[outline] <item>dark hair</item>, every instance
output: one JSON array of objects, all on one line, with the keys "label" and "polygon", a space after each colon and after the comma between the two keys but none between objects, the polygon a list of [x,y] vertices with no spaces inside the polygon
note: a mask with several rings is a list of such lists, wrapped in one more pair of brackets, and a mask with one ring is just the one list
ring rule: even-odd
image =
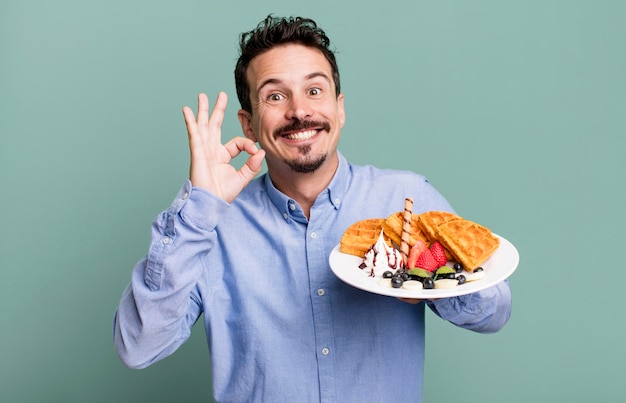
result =
[{"label": "dark hair", "polygon": [[235,82],[238,99],[243,110],[252,113],[249,84],[247,80],[247,69],[253,58],[279,45],[291,43],[299,44],[317,49],[323,54],[330,64],[337,97],[340,93],[340,81],[338,68],[334,53],[329,47],[330,40],[322,29],[318,27],[315,21],[311,19],[299,17],[280,18],[268,15],[264,21],[260,22],[254,30],[242,33],[240,37],[240,55],[235,68]]}]

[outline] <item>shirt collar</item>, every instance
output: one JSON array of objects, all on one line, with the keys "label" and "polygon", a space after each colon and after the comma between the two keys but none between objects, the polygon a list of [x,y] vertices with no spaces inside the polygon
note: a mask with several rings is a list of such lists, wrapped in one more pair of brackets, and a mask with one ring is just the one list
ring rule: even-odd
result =
[{"label": "shirt collar", "polygon": [[[336,210],[339,208],[345,194],[349,180],[350,167],[344,156],[338,150],[338,168],[333,178],[327,188],[320,193],[315,203],[322,203],[326,201],[330,202]],[[306,218],[297,202],[275,188],[268,172],[264,179],[264,185],[270,199],[275,206],[288,223],[292,220],[299,222],[307,222]]]}]

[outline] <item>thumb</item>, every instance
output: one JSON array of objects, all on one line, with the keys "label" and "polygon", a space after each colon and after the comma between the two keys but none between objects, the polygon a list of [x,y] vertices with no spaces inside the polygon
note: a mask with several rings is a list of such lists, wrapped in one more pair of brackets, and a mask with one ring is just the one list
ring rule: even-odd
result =
[{"label": "thumb", "polygon": [[250,156],[246,162],[239,171],[239,173],[244,183],[245,184],[249,183],[262,169],[262,163],[265,156],[265,151],[261,149],[256,153]]}]

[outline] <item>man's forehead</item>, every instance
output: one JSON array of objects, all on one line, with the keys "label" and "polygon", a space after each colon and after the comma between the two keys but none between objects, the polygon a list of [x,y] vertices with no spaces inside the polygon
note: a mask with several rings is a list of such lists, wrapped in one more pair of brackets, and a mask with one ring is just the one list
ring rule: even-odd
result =
[{"label": "man's forehead", "polygon": [[320,78],[332,83],[332,69],[329,62],[320,50],[318,49],[298,44],[289,44],[275,47],[257,56],[251,60],[248,70],[247,75],[248,80],[252,88],[259,89],[269,84],[278,84],[295,79],[305,81],[315,80]]}]

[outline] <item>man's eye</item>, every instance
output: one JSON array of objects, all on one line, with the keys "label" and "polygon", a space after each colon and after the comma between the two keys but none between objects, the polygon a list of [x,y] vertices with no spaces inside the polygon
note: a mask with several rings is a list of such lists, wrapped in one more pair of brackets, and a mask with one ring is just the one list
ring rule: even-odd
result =
[{"label": "man's eye", "polygon": [[310,96],[316,96],[321,94],[321,90],[318,88],[312,88],[308,90]]},{"label": "man's eye", "polygon": [[283,99],[283,96],[277,93],[273,93],[268,96],[268,100],[271,101],[279,101]]}]

